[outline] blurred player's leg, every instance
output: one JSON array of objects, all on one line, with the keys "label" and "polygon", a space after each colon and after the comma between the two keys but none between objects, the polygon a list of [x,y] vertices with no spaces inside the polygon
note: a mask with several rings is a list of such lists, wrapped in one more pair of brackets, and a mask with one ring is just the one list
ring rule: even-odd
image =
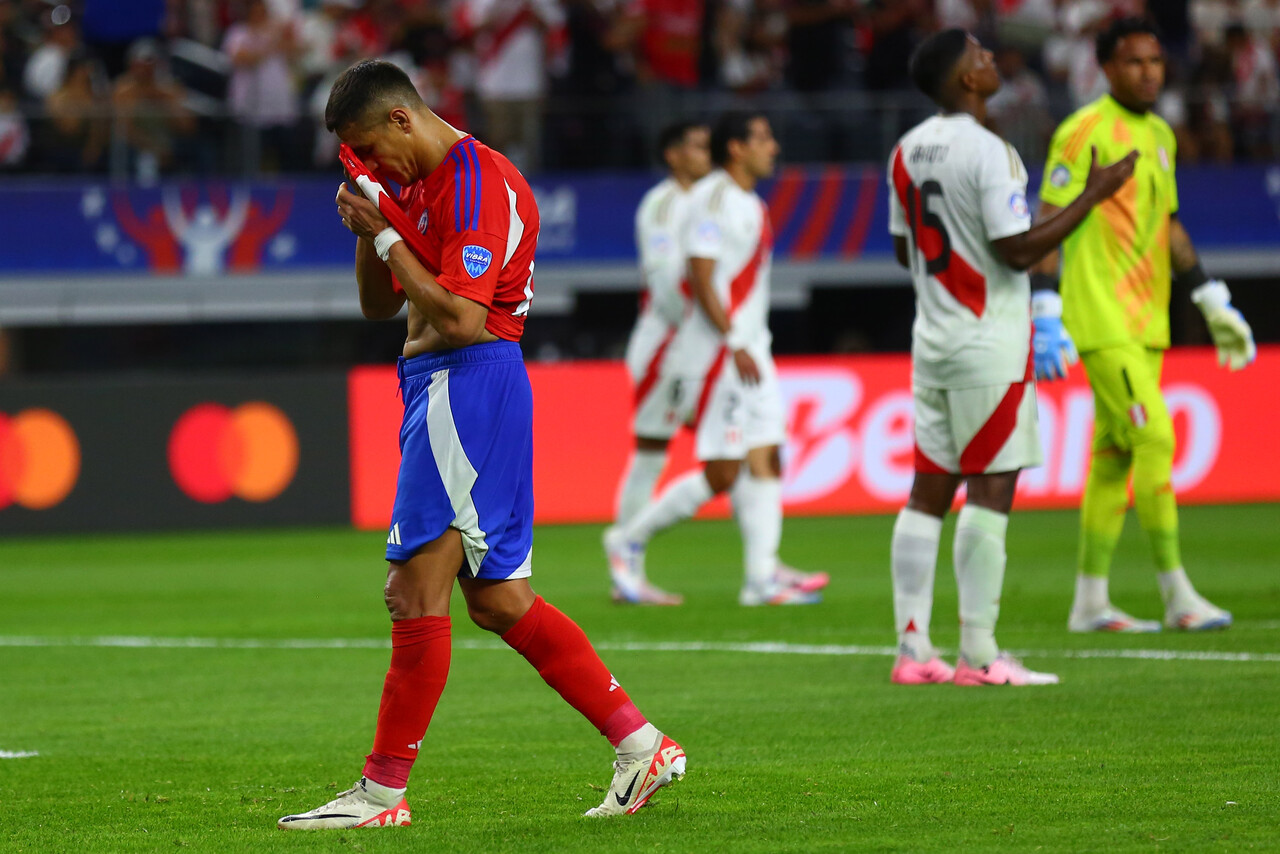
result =
[{"label": "blurred player's leg", "polygon": [[958,515],[954,541],[954,560],[957,583],[961,627],[960,656],[972,667],[985,667],[995,660],[999,652],[994,635],[1006,562],[1005,539],[1008,521],[1007,515],[967,502]]},{"label": "blurred player's leg", "polygon": [[930,637],[930,625],[936,564],[942,526],[941,518],[903,507],[894,525],[891,553],[895,626],[898,636],[898,660],[893,670],[892,681],[901,684],[918,684],[950,681],[953,675],[950,668],[937,659]]},{"label": "blurred player's leg", "polygon": [[643,444],[646,440],[640,439],[632,455],[618,491],[616,510],[615,523],[624,526],[643,508],[653,495],[654,487],[665,465],[667,451],[665,442],[656,448]]}]

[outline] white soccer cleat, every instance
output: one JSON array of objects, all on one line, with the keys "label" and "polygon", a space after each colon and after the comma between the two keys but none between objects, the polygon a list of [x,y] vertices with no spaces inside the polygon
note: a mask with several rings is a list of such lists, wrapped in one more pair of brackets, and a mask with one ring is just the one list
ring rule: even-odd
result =
[{"label": "white soccer cleat", "polygon": [[782,605],[801,605],[816,604],[822,601],[821,589],[829,582],[829,576],[825,573],[803,573],[791,570],[789,574],[778,572],[764,585],[747,584],[740,590],[739,603],[743,606]]},{"label": "white soccer cleat", "polygon": [[1214,605],[1195,592],[1181,596],[1175,597],[1166,608],[1164,624],[1169,629],[1185,631],[1204,631],[1228,628],[1232,623],[1232,614]]},{"label": "white soccer cleat", "polygon": [[1059,677],[1055,674],[1032,671],[1010,654],[1002,652],[991,664],[980,668],[971,666],[964,658],[960,658],[955,669],[954,681],[955,685],[970,686],[995,685],[1031,686],[1059,684]]},{"label": "white soccer cleat", "polygon": [[593,817],[632,814],[644,806],[656,791],[682,778],[686,768],[686,757],[682,748],[670,738],[660,733],[652,751],[637,759],[626,761],[620,759],[614,762],[615,772],[603,802],[598,806],[586,811],[583,815]]},{"label": "white soccer cleat", "polygon": [[1145,620],[1134,617],[1108,603],[1104,608],[1094,612],[1088,612],[1081,609],[1073,608],[1069,617],[1068,626],[1069,631],[1075,633],[1107,632],[1116,633],[1150,633],[1159,632],[1161,628],[1160,623],[1154,620]]},{"label": "white soccer cleat", "polygon": [[[323,806],[302,814],[284,816],[278,820],[277,826],[281,829],[313,830],[376,827],[407,826],[411,824],[410,810],[404,795],[404,790],[392,789],[371,784],[363,778],[354,786]],[[374,787],[388,792],[388,796],[382,797],[370,791]]]},{"label": "white soccer cleat", "polygon": [[684,600],[682,595],[663,590],[645,580],[641,582],[637,589],[626,590],[615,584],[612,590],[612,600],[619,604],[627,604],[669,606],[677,606],[682,604]]}]

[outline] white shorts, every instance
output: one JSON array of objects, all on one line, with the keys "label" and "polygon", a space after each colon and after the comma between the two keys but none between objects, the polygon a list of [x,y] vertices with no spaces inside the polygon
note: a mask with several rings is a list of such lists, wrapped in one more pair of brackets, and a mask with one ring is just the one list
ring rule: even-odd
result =
[{"label": "white shorts", "polygon": [[635,436],[648,439],[671,439],[681,425],[681,397],[683,382],[666,369],[671,342],[675,337],[676,329],[654,314],[643,312],[630,337],[626,353],[626,365],[632,380],[634,394],[633,405],[634,409],[633,432]]},{"label": "white shorts", "polygon": [[761,375],[760,382],[754,385],[747,385],[739,378],[731,357],[726,351],[705,378],[689,381],[682,393],[686,416],[695,426],[696,433],[695,454],[700,462],[723,459],[743,460],[749,450],[760,447],[781,446],[785,441],[785,419],[776,368],[770,355],[755,358]]},{"label": "white shorts", "polygon": [[986,386],[954,390],[913,386],[915,447],[915,472],[968,475],[1008,472],[1039,465],[1042,460],[1034,382],[1026,381],[1010,385]]}]

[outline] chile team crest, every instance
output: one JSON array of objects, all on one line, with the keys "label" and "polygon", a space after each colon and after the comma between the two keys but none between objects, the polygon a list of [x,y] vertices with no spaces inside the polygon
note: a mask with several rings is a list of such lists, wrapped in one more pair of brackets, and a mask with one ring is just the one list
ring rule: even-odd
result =
[{"label": "chile team crest", "polygon": [[489,269],[492,259],[492,251],[477,245],[465,245],[462,249],[462,259],[464,267],[469,275],[473,278],[479,278]]}]

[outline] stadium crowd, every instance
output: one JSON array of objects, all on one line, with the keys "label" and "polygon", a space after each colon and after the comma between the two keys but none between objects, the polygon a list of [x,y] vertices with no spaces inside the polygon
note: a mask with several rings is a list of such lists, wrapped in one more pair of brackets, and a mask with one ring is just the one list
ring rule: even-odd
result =
[{"label": "stadium crowd", "polygon": [[[1106,89],[1093,54],[1093,36],[1112,16],[1146,12],[1160,25],[1169,54],[1170,82],[1159,111],[1175,126],[1183,162],[1268,158],[1280,151],[1280,0],[690,0],[69,0],[0,0],[0,167],[9,170],[130,174],[143,181],[168,172],[299,171],[333,163],[333,143],[318,120],[331,80],[357,57],[382,56],[408,69],[428,104],[446,120],[477,132],[527,170],[636,166],[646,163],[655,130],[677,115],[707,113],[752,98],[777,118],[790,160],[879,160],[891,139],[925,108],[910,93],[905,64],[914,44],[937,29],[959,25],[997,47],[1005,88],[992,103],[992,121],[1033,163],[1041,160],[1054,122]],[[866,128],[883,128],[886,114],[895,122],[868,146]]]}]

